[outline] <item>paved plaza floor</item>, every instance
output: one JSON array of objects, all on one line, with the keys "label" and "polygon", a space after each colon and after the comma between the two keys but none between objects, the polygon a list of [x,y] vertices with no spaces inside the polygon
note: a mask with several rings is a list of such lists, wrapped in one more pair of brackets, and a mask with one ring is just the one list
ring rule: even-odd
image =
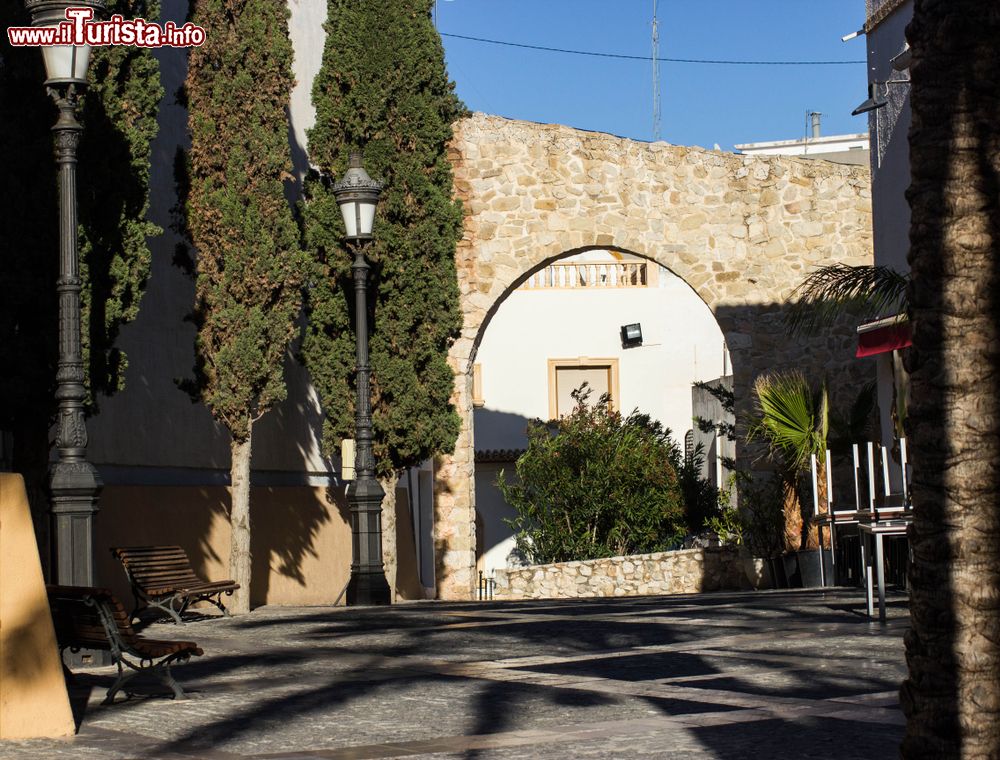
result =
[{"label": "paved plaza floor", "polygon": [[113,669],[83,671],[72,694],[80,731],[74,739],[56,741],[0,742],[0,758],[105,758],[340,760],[369,758],[894,758],[904,727],[897,694],[904,672],[902,636],[908,622],[903,598],[890,599],[888,625],[868,621],[861,590],[838,589],[587,600],[459,604],[425,602],[386,608],[264,608],[237,619],[201,619],[180,627],[160,622],[144,630],[145,636],[196,640],[206,654],[174,669],[190,698],[137,697],[112,706],[101,706]]}]

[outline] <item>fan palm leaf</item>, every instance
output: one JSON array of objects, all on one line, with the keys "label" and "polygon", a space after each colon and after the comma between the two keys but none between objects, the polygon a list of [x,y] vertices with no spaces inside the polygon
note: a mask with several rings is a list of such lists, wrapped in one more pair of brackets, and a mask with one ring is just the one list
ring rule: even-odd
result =
[{"label": "fan palm leaf", "polygon": [[818,534],[814,525],[805,525],[798,493],[798,486],[801,474],[809,468],[811,454],[821,455],[819,479],[824,484],[826,474],[822,464],[829,431],[829,402],[825,382],[817,393],[813,393],[804,375],[796,371],[759,376],[753,385],[758,417],[750,426],[749,438],[762,438],[768,446],[770,458],[781,466],[784,485],[783,511],[785,520],[784,539],[786,551],[798,551],[805,537],[808,549],[818,547]]},{"label": "fan palm leaf", "polygon": [[909,277],[888,267],[871,265],[853,266],[838,263],[822,267],[811,273],[792,294],[789,300],[793,302],[785,316],[785,322],[794,334],[814,334],[828,328],[845,312],[854,312],[867,320],[900,312],[906,309],[906,289]]},{"label": "fan palm leaf", "polygon": [[754,390],[759,417],[751,426],[750,436],[764,438],[773,453],[778,454],[791,474],[800,472],[808,467],[811,453],[822,454],[826,447],[829,425],[829,402],[825,383],[815,395],[812,391],[806,379],[800,372],[762,375],[755,381]]}]

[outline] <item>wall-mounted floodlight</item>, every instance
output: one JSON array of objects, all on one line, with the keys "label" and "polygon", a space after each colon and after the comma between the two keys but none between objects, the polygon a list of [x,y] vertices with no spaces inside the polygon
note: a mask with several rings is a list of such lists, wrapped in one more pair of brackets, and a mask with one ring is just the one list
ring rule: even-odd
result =
[{"label": "wall-mounted floodlight", "polygon": [[879,89],[880,83],[876,81],[869,84],[868,91],[869,97],[852,111],[852,116],[856,116],[861,114],[870,112],[887,105],[887,101],[882,94],[879,94]]},{"label": "wall-mounted floodlight", "polygon": [[620,328],[622,347],[627,348],[637,347],[642,345],[643,339],[640,322],[631,324],[624,325]]},{"label": "wall-mounted floodlight", "polygon": [[903,50],[889,60],[893,70],[902,72],[906,70],[910,67],[912,54],[911,53],[911,49],[908,43],[906,43]]}]

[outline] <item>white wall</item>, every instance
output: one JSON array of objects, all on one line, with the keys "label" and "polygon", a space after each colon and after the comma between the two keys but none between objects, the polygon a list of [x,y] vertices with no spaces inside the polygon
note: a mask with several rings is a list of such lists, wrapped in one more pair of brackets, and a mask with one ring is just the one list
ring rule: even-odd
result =
[{"label": "white wall", "polygon": [[514,481],[514,463],[508,463],[481,463],[476,465],[476,505],[479,518],[477,522],[477,542],[482,549],[478,564],[481,571],[490,576],[496,568],[504,568],[510,566],[509,557],[516,547],[512,532],[503,520],[515,518],[516,512],[504,500],[495,484],[502,469],[508,483]]},{"label": "white wall", "polygon": [[[626,413],[637,407],[672,429],[679,443],[691,425],[691,382],[715,378],[723,374],[724,337],[712,313],[688,285],[667,270],[661,268],[658,287],[610,289],[546,290],[516,290],[500,307],[487,328],[475,360],[482,368],[482,389],[486,407],[476,410],[474,424],[476,450],[524,447],[524,428],[528,419],[549,417],[548,360],[582,357],[619,359],[620,409]],[[636,321],[642,324],[643,346],[623,350],[619,327]]]},{"label": "white wall", "polygon": [[856,134],[852,135],[824,136],[817,138],[812,138],[743,144],[734,146],[740,153],[752,155],[784,155],[827,160],[839,163],[858,165],[867,165],[869,161],[869,138],[867,134]]}]

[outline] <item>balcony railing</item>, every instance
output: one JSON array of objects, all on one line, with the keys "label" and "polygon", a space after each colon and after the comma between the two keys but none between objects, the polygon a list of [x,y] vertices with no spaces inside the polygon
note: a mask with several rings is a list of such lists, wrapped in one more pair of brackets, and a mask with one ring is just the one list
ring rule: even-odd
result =
[{"label": "balcony railing", "polygon": [[629,288],[645,287],[649,284],[647,262],[619,262],[603,263],[581,262],[555,262],[533,273],[523,285],[525,289]]}]

